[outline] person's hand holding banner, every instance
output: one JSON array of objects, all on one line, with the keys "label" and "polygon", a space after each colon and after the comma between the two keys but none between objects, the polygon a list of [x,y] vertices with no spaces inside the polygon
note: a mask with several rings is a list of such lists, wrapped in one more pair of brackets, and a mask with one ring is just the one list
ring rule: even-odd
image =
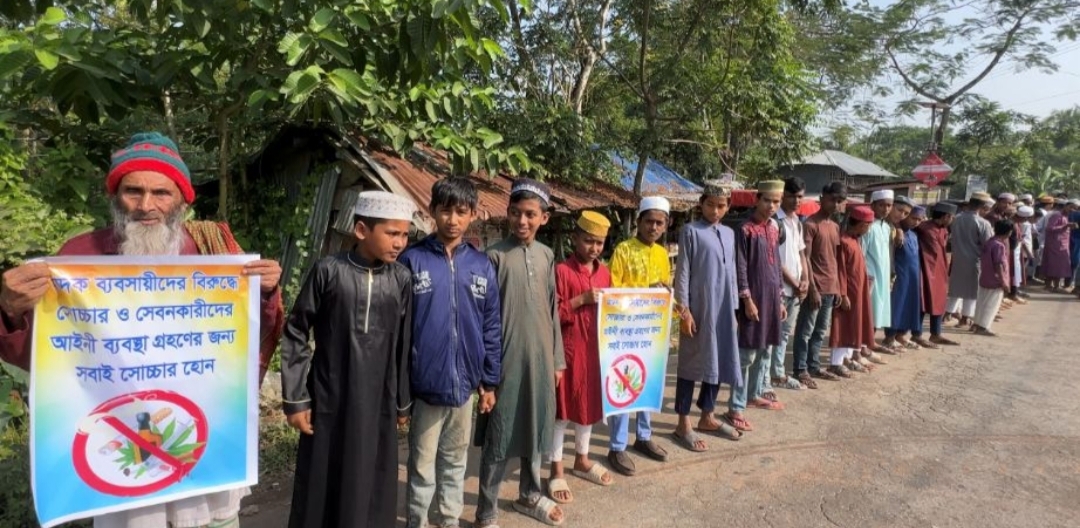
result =
[{"label": "person's hand holding banner", "polygon": [[244,266],[243,273],[250,276],[255,275],[260,276],[260,288],[264,293],[273,291],[278,286],[282,270],[279,263],[273,260],[262,259],[248,263]]},{"label": "person's hand holding banner", "polygon": [[37,303],[43,298],[48,288],[51,276],[48,266],[43,262],[32,262],[11,269],[3,274],[0,289],[0,308],[9,318],[20,319],[26,314],[32,311]]}]

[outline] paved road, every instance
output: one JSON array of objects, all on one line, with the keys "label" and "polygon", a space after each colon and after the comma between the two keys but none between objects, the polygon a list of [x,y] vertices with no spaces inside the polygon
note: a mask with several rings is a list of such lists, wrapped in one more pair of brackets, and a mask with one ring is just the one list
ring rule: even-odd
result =
[{"label": "paved road", "polygon": [[[1080,350],[1069,339],[1080,326],[1080,303],[1070,296],[1036,295],[1031,305],[1006,311],[997,339],[962,335],[963,346],[937,351],[915,351],[892,361],[874,373],[843,382],[825,382],[818,391],[780,392],[787,411],[749,411],[756,430],[739,442],[711,439],[709,453],[697,454],[680,449],[669,440],[675,421],[670,407],[673,388],[669,382],[667,412],[654,418],[654,428],[672,455],[665,465],[638,458],[639,476],[619,479],[611,488],[600,488],[570,476],[577,501],[566,507],[569,527],[720,527],[724,526],[801,527],[1080,527]],[[244,519],[245,528],[283,527],[288,505],[278,502],[262,504],[260,514]],[[500,521],[503,528],[542,526],[511,511],[505,501]],[[476,467],[470,466],[464,519],[472,520],[476,497]],[[598,427],[593,439],[593,458],[600,461],[606,452],[606,428]],[[517,487],[516,475],[503,486],[503,496],[510,501]]]}]

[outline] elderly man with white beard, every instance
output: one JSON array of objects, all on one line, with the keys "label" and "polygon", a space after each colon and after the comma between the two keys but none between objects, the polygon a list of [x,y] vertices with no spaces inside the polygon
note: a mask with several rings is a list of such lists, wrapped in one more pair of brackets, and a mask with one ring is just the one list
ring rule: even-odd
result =
[{"label": "elderly man with white beard", "polygon": [[[140,133],[132,137],[127,146],[113,154],[106,185],[113,215],[113,226],[75,237],[64,244],[57,255],[70,256],[108,255],[145,256],[236,254],[242,252],[225,224],[206,222],[185,222],[184,217],[195,197],[188,170],[174,142],[159,133]],[[246,487],[95,517],[94,528],[233,528],[239,526],[238,515],[241,499],[250,492]],[[3,273],[0,289],[0,360],[28,370],[30,365],[32,314],[35,305],[43,298],[50,284],[50,271],[46,264],[38,262],[19,266]],[[260,381],[280,338],[284,318],[279,286],[281,267],[273,260],[258,260],[245,265],[244,274],[260,276],[261,294]]]}]

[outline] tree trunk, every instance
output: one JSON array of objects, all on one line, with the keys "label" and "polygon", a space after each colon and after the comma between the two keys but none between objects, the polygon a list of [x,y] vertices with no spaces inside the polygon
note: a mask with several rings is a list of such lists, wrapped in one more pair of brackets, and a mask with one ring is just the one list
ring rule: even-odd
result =
[{"label": "tree trunk", "polygon": [[219,195],[218,202],[217,218],[222,221],[227,221],[228,211],[228,199],[230,186],[229,181],[229,139],[228,120],[226,112],[222,112],[218,118],[219,147],[218,166]]},{"label": "tree trunk", "polygon": [[642,187],[648,161],[649,161],[649,154],[646,148],[642,150],[639,155],[637,168],[634,179],[633,192],[635,196],[640,198],[642,195]]},{"label": "tree trunk", "polygon": [[575,78],[573,87],[571,93],[571,104],[576,114],[581,115],[587,86],[592,72],[594,68],[598,58],[597,54],[593,52],[588,52],[581,62],[581,66]]},{"label": "tree trunk", "polygon": [[941,111],[940,121],[934,135],[934,142],[939,152],[942,147],[945,131],[949,123],[949,119],[951,112],[951,107],[944,107]]},{"label": "tree trunk", "polygon": [[167,131],[171,139],[176,142],[179,142],[175,124],[175,118],[173,110],[173,106],[170,92],[168,90],[164,90],[162,96],[163,107],[166,123]]},{"label": "tree trunk", "polygon": [[607,44],[605,33],[613,0],[606,0],[600,5],[598,14],[595,34],[597,42],[594,42],[592,30],[587,35],[581,21],[579,10],[580,8],[576,0],[569,0],[568,5],[571,14],[570,21],[578,41],[578,48],[582,51],[579,60],[580,68],[576,74],[570,100],[572,106],[577,114],[581,114],[587,87],[596,62],[602,58],[606,52]]},{"label": "tree trunk", "polygon": [[525,90],[526,94],[534,96],[542,96],[540,92],[542,88],[540,79],[531,53],[525,42],[522,28],[521,9],[516,0],[511,0],[506,4],[511,17],[511,30],[512,40],[515,50],[525,69]]}]

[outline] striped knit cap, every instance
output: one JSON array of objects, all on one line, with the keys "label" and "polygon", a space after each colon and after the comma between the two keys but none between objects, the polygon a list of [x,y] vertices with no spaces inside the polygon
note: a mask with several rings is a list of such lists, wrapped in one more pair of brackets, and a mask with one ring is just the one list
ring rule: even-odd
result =
[{"label": "striped knit cap", "polygon": [[182,192],[185,202],[192,203],[195,197],[188,168],[182,159],[175,143],[167,137],[157,132],[146,132],[133,135],[124,148],[114,153],[111,158],[111,167],[106,180],[107,191],[111,195],[115,194],[122,178],[127,174],[138,171],[150,171],[159,173],[173,180]]}]

